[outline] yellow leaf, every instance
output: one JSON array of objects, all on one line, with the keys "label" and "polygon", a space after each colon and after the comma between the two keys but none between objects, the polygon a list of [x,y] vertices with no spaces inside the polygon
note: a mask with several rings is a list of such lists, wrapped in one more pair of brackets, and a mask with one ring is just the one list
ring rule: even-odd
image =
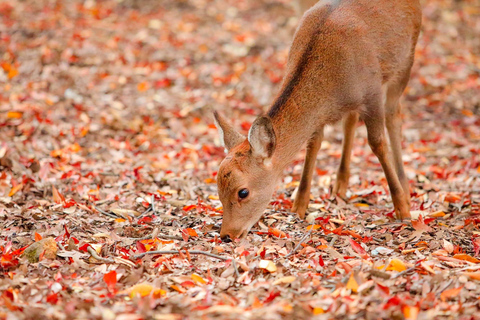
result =
[{"label": "yellow leaf", "polygon": [[419,312],[419,308],[415,306],[413,306],[405,305],[402,309],[404,316],[406,320],[416,320],[418,316]]},{"label": "yellow leaf", "polygon": [[192,274],[191,276],[192,280],[198,284],[198,283],[202,284],[206,284],[208,282],[206,281],[200,276],[196,274]]},{"label": "yellow leaf", "polygon": [[138,295],[142,297],[144,297],[148,295],[152,292],[153,288],[153,286],[149,284],[145,283],[141,283],[134,286],[130,289],[130,297],[133,298]]},{"label": "yellow leaf", "polygon": [[445,213],[442,211],[438,211],[434,212],[428,215],[431,217],[441,217],[445,216]]},{"label": "yellow leaf", "polygon": [[364,207],[368,208],[370,206],[368,204],[362,203],[355,203],[354,206],[359,207]]},{"label": "yellow leaf", "polygon": [[359,286],[353,274],[353,272],[350,277],[346,287],[352,291],[352,292],[357,293],[358,288]]},{"label": "yellow leaf", "polygon": [[272,273],[277,271],[277,269],[276,264],[269,260],[261,260],[259,264],[259,268],[264,269]]},{"label": "yellow leaf", "polygon": [[292,312],[293,308],[293,306],[287,303],[282,306],[283,312],[288,313]]},{"label": "yellow leaf", "polygon": [[215,195],[210,195],[209,194],[208,199],[213,200],[219,200],[219,197]]},{"label": "yellow leaf", "polygon": [[325,313],[323,309],[318,307],[315,307],[313,310],[313,314],[316,315],[322,314]]},{"label": "yellow leaf", "polygon": [[400,272],[403,271],[407,269],[403,261],[402,261],[399,259],[395,258],[391,260],[389,265],[386,270],[389,271],[396,271]]},{"label": "yellow leaf", "polygon": [[165,290],[161,289],[155,289],[153,293],[153,297],[156,298],[156,299],[161,297],[162,296],[166,295],[167,292]]},{"label": "yellow leaf", "polygon": [[295,276],[287,276],[278,279],[273,282],[273,285],[284,284],[288,284],[293,282],[297,279],[296,278]]},{"label": "yellow leaf", "polygon": [[11,197],[17,193],[17,192],[23,188],[23,183],[21,183],[17,185],[12,188],[8,195],[10,197]]},{"label": "yellow leaf", "polygon": [[22,112],[12,111],[11,111],[7,113],[7,118],[12,119],[17,119],[22,118],[23,114]]}]

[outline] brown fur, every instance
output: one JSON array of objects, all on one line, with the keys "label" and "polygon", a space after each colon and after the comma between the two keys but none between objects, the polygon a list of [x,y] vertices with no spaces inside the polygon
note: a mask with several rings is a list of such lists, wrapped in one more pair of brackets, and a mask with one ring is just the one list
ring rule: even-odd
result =
[{"label": "brown fur", "polygon": [[[305,13],[296,32],[290,52],[285,76],[282,87],[266,117],[254,124],[247,140],[234,131],[221,116],[216,115],[225,145],[229,150],[228,156],[220,166],[218,184],[220,198],[224,206],[224,215],[221,236],[228,235],[232,238],[244,236],[262,214],[269,201],[276,184],[284,169],[293,159],[304,143],[308,140],[305,166],[293,210],[303,218],[308,205],[311,179],[314,171],[316,155],[320,147],[324,126],[338,121],[343,118],[345,137],[341,162],[334,191],[344,196],[348,184],[350,155],[355,125],[360,116],[367,126],[369,144],[382,165],[390,188],[397,218],[409,218],[409,188],[401,157],[401,124],[399,99],[408,81],[421,22],[421,12],[418,0],[350,0],[336,1],[332,0],[319,2]],[[251,194],[245,199],[239,200],[237,193],[242,188],[248,188]],[[384,135],[386,125],[391,143],[391,151]],[[273,146],[269,153],[264,151]]]}]

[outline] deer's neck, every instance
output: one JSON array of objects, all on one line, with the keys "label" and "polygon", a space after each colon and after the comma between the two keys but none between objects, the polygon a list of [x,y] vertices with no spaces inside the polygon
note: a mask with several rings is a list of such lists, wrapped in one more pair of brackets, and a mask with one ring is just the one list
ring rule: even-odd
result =
[{"label": "deer's neck", "polygon": [[306,108],[301,108],[295,103],[294,99],[288,99],[279,112],[275,113],[272,117],[273,124],[276,136],[276,148],[273,157],[272,162],[275,167],[283,172],[283,171],[294,159],[304,144],[313,134],[318,129],[318,118],[315,122],[315,115],[311,114],[304,109]]}]

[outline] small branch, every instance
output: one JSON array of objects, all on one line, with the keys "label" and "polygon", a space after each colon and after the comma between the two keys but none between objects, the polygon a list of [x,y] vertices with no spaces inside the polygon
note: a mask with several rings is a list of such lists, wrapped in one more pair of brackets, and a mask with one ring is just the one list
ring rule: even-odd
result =
[{"label": "small branch", "polygon": [[[232,258],[223,257],[218,255],[213,254],[208,252],[196,250],[192,250],[194,251],[188,251],[189,254],[196,254],[203,255],[221,260],[226,261],[231,260],[235,271],[236,276],[238,277],[240,276],[237,267],[236,260]],[[180,254],[180,250],[161,250],[159,251],[150,251],[139,254],[134,256],[134,260],[135,259],[143,258],[145,255],[154,254],[162,255],[167,254]]]},{"label": "small branch", "polygon": [[402,271],[396,275],[391,278],[391,279],[395,279],[404,275],[410,272],[415,270],[416,268],[416,266],[409,268],[403,271]]},{"label": "small branch", "polygon": [[154,237],[159,238],[167,239],[172,240],[182,240],[184,239],[180,236],[171,235],[163,234],[158,234],[155,236],[151,235],[143,236],[145,237],[135,238],[131,237],[130,239],[135,240],[144,240],[153,239]]},{"label": "small branch", "polygon": [[119,218],[118,216],[112,213],[111,213],[104,211],[96,206],[94,205],[95,210],[96,210],[102,214],[108,217],[115,219]]},{"label": "small branch", "polygon": [[97,260],[107,263],[114,263],[114,260],[106,258],[100,257],[97,253],[93,248],[94,247],[88,246],[87,249],[91,256]]},{"label": "small branch", "polygon": [[296,253],[296,251],[300,248],[302,244],[311,234],[314,228],[313,227],[314,223],[312,223],[311,227],[308,233],[303,237],[292,251],[283,258],[288,258]]},{"label": "small branch", "polygon": [[184,239],[180,236],[178,236],[163,234],[159,234],[159,228],[155,228],[151,234],[140,238],[131,238],[129,239],[138,240],[146,240],[155,238],[159,238],[175,240],[182,240]]},{"label": "small branch", "polygon": [[155,199],[153,193],[151,196],[151,207],[153,214],[156,214],[155,207]]}]

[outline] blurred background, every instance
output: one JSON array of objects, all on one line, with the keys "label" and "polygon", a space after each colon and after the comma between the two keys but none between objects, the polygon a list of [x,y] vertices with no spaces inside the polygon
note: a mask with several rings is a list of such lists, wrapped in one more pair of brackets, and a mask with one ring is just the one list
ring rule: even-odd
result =
[{"label": "blurred background", "polygon": [[[0,157],[4,168],[12,168],[0,180],[0,195],[8,196],[13,186],[23,183],[24,192],[33,186],[26,177],[41,183],[53,182],[64,171],[78,178],[70,193],[73,198],[87,198],[89,190],[98,185],[100,199],[105,176],[109,173],[119,174],[128,181],[117,187],[121,190],[143,182],[142,188],[152,192],[171,183],[193,196],[202,188],[214,188],[214,176],[223,155],[212,120],[212,110],[222,111],[243,132],[247,131],[253,118],[267,110],[280,86],[292,37],[299,20],[294,2],[284,0],[227,0],[155,1],[151,0],[53,1],[10,0],[0,2],[0,142]],[[411,79],[403,101],[405,117],[405,159],[410,179],[423,183],[429,182],[428,189],[461,190],[477,187],[480,146],[480,8],[477,1],[422,0],[424,18]],[[327,191],[339,160],[342,134],[338,127],[329,129],[319,157],[317,182],[323,188],[317,196]],[[352,168],[352,188],[361,187],[360,173],[373,163],[376,170],[371,181],[382,178],[381,169],[367,146],[364,127],[360,127],[356,138]],[[297,165],[290,168],[285,182],[298,181],[302,166]],[[297,163],[303,162],[300,154]]]}]

